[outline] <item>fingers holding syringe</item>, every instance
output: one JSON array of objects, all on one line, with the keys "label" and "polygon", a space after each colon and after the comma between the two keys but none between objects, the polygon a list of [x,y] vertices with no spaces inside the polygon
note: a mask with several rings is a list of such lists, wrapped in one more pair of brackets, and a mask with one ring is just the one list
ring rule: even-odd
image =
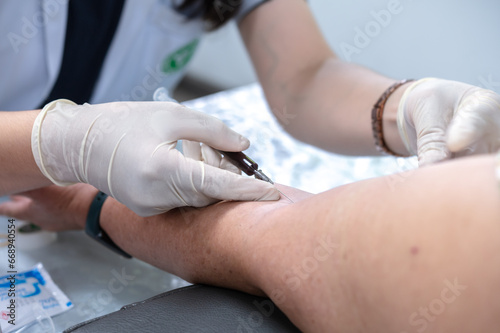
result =
[{"label": "fingers holding syringe", "polygon": [[201,164],[202,170],[200,171],[203,175],[200,179],[199,186],[197,190],[209,197],[221,200],[246,201],[271,201],[280,199],[280,193],[274,185],[251,177],[241,175],[203,163]]},{"label": "fingers holding syringe", "polygon": [[239,175],[242,171],[224,157],[217,151],[209,146],[205,144],[193,141],[183,140],[182,143],[183,153],[185,157],[193,159],[197,161],[201,161],[209,165],[229,171]]}]

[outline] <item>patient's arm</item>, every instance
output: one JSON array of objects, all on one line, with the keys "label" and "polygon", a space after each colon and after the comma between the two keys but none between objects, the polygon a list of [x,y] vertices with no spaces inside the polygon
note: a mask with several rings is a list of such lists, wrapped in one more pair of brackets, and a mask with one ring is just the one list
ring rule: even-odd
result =
[{"label": "patient's arm", "polygon": [[[500,196],[494,174],[493,157],[482,157],[447,163],[402,174],[369,180],[345,186],[290,204],[285,200],[275,203],[256,202],[222,203],[200,210],[177,211],[147,219],[139,219],[114,200],[107,202],[102,216],[103,226],[117,243],[133,255],[191,281],[230,287],[254,293],[266,293],[302,330],[320,332],[397,332],[408,331],[479,332],[498,331],[500,324],[500,300],[497,296],[500,290]],[[295,201],[304,194],[288,189],[282,190]]]},{"label": "patient's arm", "polygon": [[[199,282],[235,288],[253,293],[262,294],[261,290],[252,279],[255,274],[256,267],[247,265],[258,251],[255,247],[264,229],[259,225],[270,223],[269,213],[291,206],[290,201],[282,197],[278,202],[221,202],[201,209],[189,208],[176,209],[161,215],[145,218],[138,217],[117,201],[108,199],[105,203],[101,215],[101,225],[117,243],[135,257],[142,259],[160,268],[173,273],[191,282]],[[285,191],[295,203],[312,195],[289,187],[279,186],[280,190]],[[266,244],[257,244],[260,248]]]},{"label": "patient's arm", "polygon": [[[500,291],[500,195],[494,172],[494,160],[491,155],[444,163],[397,175],[368,180],[344,186],[307,198],[306,194],[290,189],[281,189],[297,203],[290,204],[284,199],[278,202],[225,202],[201,209],[181,209],[151,218],[140,218],[114,200],[106,200],[101,216],[101,225],[118,245],[131,254],[190,281],[229,287],[253,293],[269,295],[299,328],[305,331],[324,332],[497,332],[500,325],[500,299],[496,296]],[[72,215],[84,215],[87,210],[83,210]]]}]

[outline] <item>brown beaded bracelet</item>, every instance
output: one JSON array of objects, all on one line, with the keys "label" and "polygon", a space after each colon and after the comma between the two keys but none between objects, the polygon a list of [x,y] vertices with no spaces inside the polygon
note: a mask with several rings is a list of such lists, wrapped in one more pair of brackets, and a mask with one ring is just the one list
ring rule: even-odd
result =
[{"label": "brown beaded bracelet", "polygon": [[372,125],[373,135],[375,140],[375,144],[378,151],[391,155],[400,157],[404,156],[396,153],[389,149],[385,141],[383,133],[383,127],[382,123],[384,107],[388,99],[395,90],[404,84],[415,80],[411,79],[406,79],[395,83],[388,88],[384,92],[373,107],[372,112]]}]

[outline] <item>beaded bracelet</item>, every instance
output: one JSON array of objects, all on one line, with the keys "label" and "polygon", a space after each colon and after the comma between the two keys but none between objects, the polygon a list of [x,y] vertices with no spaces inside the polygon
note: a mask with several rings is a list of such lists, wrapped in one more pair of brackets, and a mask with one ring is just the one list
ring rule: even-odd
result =
[{"label": "beaded bracelet", "polygon": [[372,117],[372,125],[373,135],[375,140],[375,144],[378,151],[391,155],[395,156],[402,157],[403,155],[398,154],[389,149],[385,141],[383,133],[383,127],[382,123],[384,107],[388,99],[395,90],[404,84],[415,80],[412,79],[406,79],[395,83],[388,88],[386,90],[381,96],[373,107],[371,115]]}]

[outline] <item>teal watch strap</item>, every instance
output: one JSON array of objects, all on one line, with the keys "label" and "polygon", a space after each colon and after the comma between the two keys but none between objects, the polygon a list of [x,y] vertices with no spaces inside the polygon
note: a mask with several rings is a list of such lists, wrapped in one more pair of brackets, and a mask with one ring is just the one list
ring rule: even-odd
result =
[{"label": "teal watch strap", "polygon": [[111,250],[117,253],[126,258],[133,258],[131,256],[116,245],[108,235],[100,226],[100,213],[103,205],[108,195],[100,191],[99,191],[92,202],[90,206],[86,221],[86,225],[85,230],[86,234]]}]

